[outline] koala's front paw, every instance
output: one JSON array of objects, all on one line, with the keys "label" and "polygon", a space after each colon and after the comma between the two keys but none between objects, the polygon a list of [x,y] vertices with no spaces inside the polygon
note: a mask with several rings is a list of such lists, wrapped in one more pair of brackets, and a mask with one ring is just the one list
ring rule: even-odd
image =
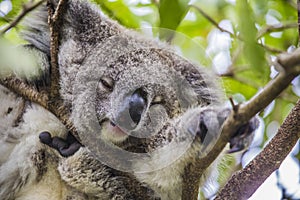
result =
[{"label": "koala's front paw", "polygon": [[259,124],[258,118],[254,117],[247,123],[241,126],[231,138],[229,142],[230,144],[230,149],[228,152],[228,153],[232,153],[240,151],[248,147],[251,143],[254,137],[254,131],[258,128]]},{"label": "koala's front paw", "polygon": [[[199,138],[202,144],[203,148],[205,148],[210,145],[212,141],[216,141],[217,138],[220,132],[221,127],[231,112],[231,110],[227,108],[223,109],[215,108],[206,108],[199,111],[197,109],[195,116],[191,115],[193,119],[188,123],[188,131],[194,135]],[[254,117],[247,123],[242,126],[236,131],[228,142],[230,143],[230,149],[227,153],[233,153],[242,150],[246,148],[250,145],[252,141],[254,136],[254,132],[258,127],[259,123],[258,118]]]},{"label": "koala's front paw", "polygon": [[43,132],[39,134],[39,138],[41,142],[57,150],[62,156],[67,157],[71,156],[76,152],[77,152],[80,147],[82,146],[71,133],[68,133],[67,138],[65,139],[58,137],[51,137],[50,133],[48,132]]}]

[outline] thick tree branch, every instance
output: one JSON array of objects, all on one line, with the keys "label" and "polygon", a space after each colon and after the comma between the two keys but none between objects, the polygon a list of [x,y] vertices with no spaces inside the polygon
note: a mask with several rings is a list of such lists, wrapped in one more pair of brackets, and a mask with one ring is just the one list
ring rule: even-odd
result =
[{"label": "thick tree branch", "polygon": [[234,112],[233,111],[224,123],[222,131],[220,137],[217,142],[213,148],[206,157],[197,159],[195,165],[191,165],[186,168],[184,176],[183,192],[182,197],[183,200],[192,199],[197,199],[200,180],[199,178],[203,173],[206,168],[215,160],[222,151],[229,140],[232,134],[236,132],[239,127],[247,122],[257,113],[263,109],[273,101],[290,83],[300,72],[300,49],[297,49],[294,53],[288,54],[280,55],[277,60],[278,63],[283,69],[277,77],[273,80],[269,82],[262,92],[255,96],[246,104],[239,107],[239,109]]},{"label": "thick tree branch", "polygon": [[296,105],[285,120],[279,129],[276,135],[258,156],[257,156],[242,170],[233,175],[215,199],[216,200],[224,200],[228,199],[233,200],[244,200],[248,199],[267,178],[276,170],[277,170],[283,161],[293,148],[297,142],[300,136],[300,101],[299,99]]},{"label": "thick tree branch", "polygon": [[40,0],[42,1],[34,2],[36,3],[29,1],[31,2],[27,2],[29,3],[23,5],[22,7],[22,11],[21,12],[13,21],[0,31],[0,35],[2,35],[4,34],[9,30],[17,25],[27,14],[36,8],[44,2],[46,0]]},{"label": "thick tree branch", "polygon": [[21,96],[33,102],[37,103],[46,109],[48,109],[48,96],[47,94],[43,92],[39,92],[33,87],[28,85],[28,84],[21,80],[15,77],[8,77],[4,79],[0,79],[0,84],[8,88],[12,91]]},{"label": "thick tree branch", "polygon": [[[76,130],[69,118],[69,112],[68,112],[66,107],[61,104],[56,103],[54,106],[53,102],[50,102],[49,99],[48,92],[47,94],[44,90],[40,92],[36,90],[36,88],[30,85],[18,78],[14,77],[8,77],[4,79],[0,79],[0,84],[6,87],[17,94],[32,102],[36,103],[40,105],[54,114],[66,127],[66,128],[72,132],[72,134],[78,138],[78,135]],[[51,108],[49,107],[50,103],[52,106]]]}]

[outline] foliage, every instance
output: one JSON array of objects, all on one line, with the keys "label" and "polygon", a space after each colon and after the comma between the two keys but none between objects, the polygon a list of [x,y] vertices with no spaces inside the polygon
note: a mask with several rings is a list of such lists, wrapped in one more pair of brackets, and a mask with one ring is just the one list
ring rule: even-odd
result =
[{"label": "foliage", "polygon": [[[227,96],[232,96],[236,102],[243,102],[249,99],[263,88],[265,84],[278,74],[278,66],[274,66],[272,62],[279,53],[293,50],[298,44],[297,21],[297,8],[296,1],[288,0],[241,0],[237,1],[231,0],[126,0],[94,0],[95,3],[100,5],[102,9],[107,15],[116,20],[126,27],[138,29],[142,32],[151,34],[174,45],[176,50],[189,59],[200,64],[213,69],[221,78]],[[270,139],[300,96],[300,76],[293,81],[288,89],[284,92],[266,109],[260,113],[261,119],[261,126],[263,137],[255,145],[261,148]],[[16,17],[22,8],[23,0],[1,0],[0,5],[0,30]],[[18,43],[22,43],[16,32],[23,27],[17,26],[4,35],[7,39]],[[11,9],[5,9],[7,4],[11,3]],[[295,157],[299,160],[299,153],[295,152]]]}]

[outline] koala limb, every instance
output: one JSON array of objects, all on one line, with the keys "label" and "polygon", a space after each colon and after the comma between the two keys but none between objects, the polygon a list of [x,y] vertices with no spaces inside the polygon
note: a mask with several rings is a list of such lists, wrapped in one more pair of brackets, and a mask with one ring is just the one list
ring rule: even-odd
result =
[{"label": "koala limb", "polygon": [[66,139],[63,139],[59,137],[54,137],[52,138],[49,132],[43,132],[39,134],[40,141],[45,144],[57,150],[60,154],[61,155],[65,157],[68,157],[72,155],[82,146],[69,131]]}]

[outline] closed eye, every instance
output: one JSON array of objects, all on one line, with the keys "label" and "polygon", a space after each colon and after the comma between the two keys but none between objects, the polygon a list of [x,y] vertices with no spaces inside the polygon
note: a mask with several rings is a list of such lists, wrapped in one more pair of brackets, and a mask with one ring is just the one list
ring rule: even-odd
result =
[{"label": "closed eye", "polygon": [[159,104],[163,104],[164,102],[162,96],[155,96],[152,101],[151,104],[152,105]]}]

